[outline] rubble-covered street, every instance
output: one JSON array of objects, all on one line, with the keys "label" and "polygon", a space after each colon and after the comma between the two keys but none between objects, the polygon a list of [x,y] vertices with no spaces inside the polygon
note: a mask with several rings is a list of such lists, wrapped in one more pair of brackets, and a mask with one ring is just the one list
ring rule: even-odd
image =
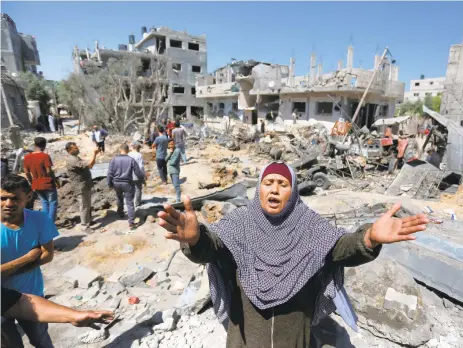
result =
[{"label": "rubble-covered street", "polygon": [[368,3],[358,2],[85,2],[3,1],[1,19],[1,202],[2,348],[463,348],[463,44],[461,36],[463,2]]},{"label": "rubble-covered street", "polygon": [[[163,229],[157,224],[156,212],[162,209],[162,203],[173,201],[175,192],[171,186],[161,186],[151,159],[151,150],[146,147],[142,150],[150,178],[143,195],[143,205],[137,209],[137,218],[142,226],[131,232],[116,214],[114,193],[106,187],[105,166],[121,142],[130,141],[130,137],[116,135],[109,138],[105,156],[99,158],[92,172],[95,184],[92,205],[97,216],[93,234],[87,235],[75,226],[79,220],[77,202],[73,197],[64,167],[65,160],[64,143],[72,139],[81,147],[83,157],[87,157],[93,146],[86,134],[72,135],[73,119],[65,122],[71,134],[64,137],[50,136],[47,152],[53,157],[57,175],[62,185],[59,191],[60,202],[57,222],[61,235],[55,242],[55,259],[43,267],[46,296],[52,301],[79,309],[107,309],[116,311],[116,320],[99,330],[51,324],[50,333],[56,347],[225,347],[226,332],[217,320],[210,304],[209,284],[205,268],[191,263],[179,252],[177,243],[165,241]],[[396,196],[383,194],[397,178],[400,171],[390,174],[385,170],[370,168],[361,179],[328,171],[329,188],[313,183],[302,191],[304,202],[332,223],[349,230],[382,214],[393,202],[402,201],[404,212],[427,212],[435,222],[413,242],[398,248],[392,245],[385,246],[379,259],[371,264],[346,270],[346,288],[359,318],[359,332],[353,332],[335,313],[313,330],[315,341],[338,347],[460,347],[463,340],[463,289],[457,280],[463,271],[461,253],[463,242],[462,223],[448,215],[449,210],[458,217],[463,215],[463,192],[461,184],[455,193],[440,192],[437,199],[417,199],[403,190]],[[194,125],[187,129],[189,134],[187,150],[191,161],[181,167],[182,192],[192,197],[199,221],[213,223],[254,195],[256,179],[260,168],[271,159],[275,148],[279,149],[280,157],[292,163],[304,185],[309,169],[330,157],[321,154],[324,146],[310,146],[310,133],[320,137],[320,128],[307,126],[270,132],[265,135],[246,138],[234,135],[224,138],[224,132]],[[27,145],[35,134],[25,132],[23,138]],[[318,160],[306,157],[318,151]],[[237,144],[239,149],[229,147],[230,142]]]}]

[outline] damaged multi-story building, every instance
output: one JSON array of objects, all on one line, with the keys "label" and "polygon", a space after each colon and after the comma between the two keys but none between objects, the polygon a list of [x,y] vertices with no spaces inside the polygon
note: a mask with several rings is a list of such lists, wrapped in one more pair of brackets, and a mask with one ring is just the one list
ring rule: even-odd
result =
[{"label": "damaged multi-story building", "polygon": [[440,112],[442,115],[463,126],[463,50],[463,43],[459,44],[451,45],[444,84],[444,90],[442,95],[442,99]]},{"label": "damaged multi-story building", "polygon": [[142,37],[137,43],[134,35],[129,35],[129,44],[119,44],[118,50],[107,49],[96,42],[93,53],[88,49],[83,50],[74,48],[74,72],[79,73],[87,73],[95,67],[104,68],[110,58],[121,58],[125,56],[135,56],[141,59],[144,72],[148,72],[150,68],[150,61],[154,54],[158,55],[167,61],[166,77],[169,85],[169,95],[166,99],[165,115],[171,119],[178,117],[190,119],[193,115],[198,117],[203,115],[205,102],[201,99],[196,99],[195,81],[198,74],[207,72],[207,48],[205,35],[193,36],[184,31],[175,31],[166,27],[152,28],[148,31],[146,27],[142,27]]},{"label": "damaged multi-story building", "polygon": [[28,105],[25,96],[26,83],[19,78],[18,73],[29,71],[37,75],[37,68],[40,64],[40,58],[35,37],[31,35],[18,32],[16,25],[12,18],[4,13],[0,13],[1,27],[1,61],[0,65],[1,69],[2,79],[1,122],[2,128],[9,127],[11,123],[18,124],[24,127],[28,127],[30,123],[28,112]]},{"label": "damaged multi-story building", "polygon": [[[317,64],[315,53],[310,56],[310,69],[305,76],[295,76],[295,60],[291,57],[289,66],[252,61],[235,61],[209,75],[198,76],[196,84],[196,95],[207,102],[206,117],[223,116],[236,116],[246,123],[257,124],[259,119],[275,120],[278,116],[286,123],[293,123],[293,113],[297,114],[297,123],[306,123],[313,120],[331,125],[340,118],[352,117],[375,72],[371,70],[353,67],[354,49],[349,45],[346,66],[340,60],[336,71],[324,73],[322,64]],[[396,102],[403,100],[405,84],[398,80],[399,68],[394,61],[387,58],[381,61],[380,55],[375,55],[374,67],[380,65],[357,118],[357,124],[361,126],[365,125],[369,127],[379,118],[393,117]]]}]

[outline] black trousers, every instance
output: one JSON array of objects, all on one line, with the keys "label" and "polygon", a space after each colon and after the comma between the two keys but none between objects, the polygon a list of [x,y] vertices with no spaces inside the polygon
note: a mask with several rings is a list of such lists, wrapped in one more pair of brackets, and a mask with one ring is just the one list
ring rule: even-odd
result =
[{"label": "black trousers", "polygon": [[134,202],[135,190],[135,185],[132,183],[123,182],[125,183],[114,183],[114,189],[116,194],[117,200],[117,213],[123,213],[124,209],[124,199],[127,206],[128,220],[129,224],[134,224],[135,212]]},{"label": "black trousers", "polygon": [[167,182],[167,164],[165,159],[156,159],[157,167],[159,174],[163,183]]}]

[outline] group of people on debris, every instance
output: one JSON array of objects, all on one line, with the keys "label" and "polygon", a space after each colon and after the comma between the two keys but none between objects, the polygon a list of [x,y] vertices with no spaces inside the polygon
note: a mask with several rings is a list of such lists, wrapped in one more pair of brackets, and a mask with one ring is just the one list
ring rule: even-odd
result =
[{"label": "group of people on debris", "polygon": [[[88,326],[98,322],[107,322],[113,319],[113,313],[106,311],[78,311],[44,300],[44,285],[40,266],[52,261],[54,254],[54,240],[59,234],[54,222],[57,216],[59,182],[54,175],[52,158],[45,152],[47,141],[42,136],[34,139],[34,151],[24,157],[24,170],[27,177],[11,174],[2,177],[1,188],[1,221],[2,327],[2,347],[23,347],[22,339],[15,324],[16,319],[34,347],[54,347],[48,332],[47,322],[66,322],[78,326]],[[129,228],[134,229],[134,209],[142,203],[142,187],[146,182],[143,157],[140,151],[142,144],[135,142],[131,144],[132,152],[125,143],[120,146],[119,154],[110,161],[107,177],[107,184],[115,191],[117,199],[117,211],[122,218],[124,215],[124,199],[127,206]],[[73,190],[80,200],[80,216],[83,230],[91,233],[92,215],[92,204],[91,195],[93,183],[90,170],[95,166],[97,155],[105,152],[105,143],[108,133],[103,127],[94,126],[90,137],[96,146],[88,163],[79,158],[80,150],[75,142],[68,142],[65,147],[68,154],[66,165]],[[176,201],[180,201],[180,162],[182,158],[186,163],[185,144],[186,134],[178,121],[168,128],[165,121],[156,127],[155,133],[152,137],[152,146],[156,151],[156,162],[163,185],[167,183],[167,170],[176,189]],[[42,207],[40,212],[25,208],[30,205],[34,193],[40,199]],[[168,154],[169,143],[172,151]]]},{"label": "group of people on debris", "polygon": [[[199,224],[189,196],[183,196],[184,212],[177,211],[168,203],[159,214],[159,225],[166,230],[165,238],[180,242],[183,253],[193,262],[208,265],[212,301],[218,318],[228,332],[227,347],[243,347],[252,348],[271,347],[309,348],[312,326],[317,324],[335,309],[351,327],[356,328],[356,317],[343,286],[343,268],[356,266],[374,260],[380,252],[382,244],[401,242],[415,239],[414,233],[425,230],[429,219],[422,214],[400,218],[393,217],[401,207],[397,203],[373,224],[366,224],[352,234],[333,226],[306,205],[299,196],[296,175],[291,167],[281,162],[273,162],[262,169],[257,183],[255,197],[248,205],[235,209],[213,225]],[[2,333],[7,332],[11,347],[24,347],[14,322],[16,318],[34,347],[53,347],[45,322],[67,322],[77,325],[87,325],[97,321],[112,321],[113,313],[103,311],[75,311],[43,301],[43,278],[39,267],[53,260],[53,238],[59,235],[52,218],[57,211],[45,204],[43,213],[24,208],[32,193],[28,180],[18,175],[7,175],[1,182],[2,286],[11,290],[2,291]],[[127,183],[146,179],[135,155],[130,156],[128,146],[123,144],[120,149],[121,154],[112,160],[108,174],[108,184],[116,190],[119,205],[123,196],[128,202],[135,189]],[[71,181],[79,185],[78,195],[87,195],[91,188],[91,169],[101,148],[96,148],[89,164],[78,157],[79,149],[75,143],[67,143],[66,148],[69,154],[68,167],[71,171]],[[168,158],[167,152],[169,138],[164,124],[158,126],[151,145],[156,149],[156,161],[162,181],[167,184],[165,168],[174,155],[178,162],[184,153],[178,145]],[[38,177],[32,164],[25,166],[34,189],[47,197],[56,191],[56,181],[52,172],[51,159],[47,158],[41,163],[47,163],[46,176]],[[36,141],[38,158],[45,158],[43,141]],[[91,212],[85,211],[82,221],[91,224]],[[169,135],[173,139],[185,139],[175,133],[176,126]],[[133,152],[137,152],[137,145],[133,145]]]},{"label": "group of people on debris", "polygon": [[55,132],[59,133],[59,135],[63,136],[64,134],[64,129],[63,120],[59,113],[52,113],[50,112],[47,116],[43,115],[40,116],[36,125],[36,130],[40,132],[51,132],[55,133]]}]

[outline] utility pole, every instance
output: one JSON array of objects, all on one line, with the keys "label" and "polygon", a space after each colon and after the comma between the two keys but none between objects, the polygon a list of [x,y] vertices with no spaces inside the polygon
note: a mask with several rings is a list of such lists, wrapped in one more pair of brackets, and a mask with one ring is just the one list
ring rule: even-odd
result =
[{"label": "utility pole", "polygon": [[[388,47],[386,47],[378,63],[366,88],[354,114],[352,118],[352,123],[356,123],[355,122],[362,106],[365,100],[367,94],[374,80],[379,69],[389,50]],[[342,142],[344,143],[347,136],[347,132],[344,137]]]}]

